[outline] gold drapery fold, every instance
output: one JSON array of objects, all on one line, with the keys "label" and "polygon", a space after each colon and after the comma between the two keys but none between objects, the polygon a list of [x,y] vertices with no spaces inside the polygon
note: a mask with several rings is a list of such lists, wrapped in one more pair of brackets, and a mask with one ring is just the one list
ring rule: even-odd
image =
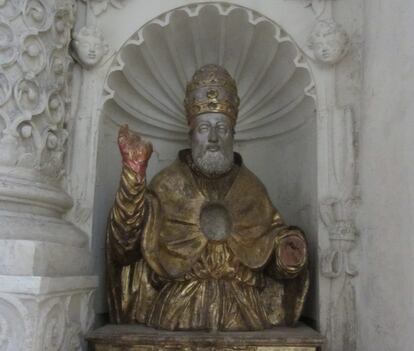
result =
[{"label": "gold drapery fold", "polygon": [[145,280],[142,271],[142,267],[138,269],[137,264],[141,256],[140,251],[140,244],[145,218],[145,198],[146,186],[145,181],[140,183],[137,179],[134,172],[127,167],[123,167],[118,191],[116,195],[115,202],[110,212],[108,222],[106,244],[108,300],[111,320],[118,323],[131,321],[131,313],[127,312],[131,310],[131,300],[133,300],[136,292],[142,295],[144,290],[138,291],[136,275],[141,271],[140,277]]}]

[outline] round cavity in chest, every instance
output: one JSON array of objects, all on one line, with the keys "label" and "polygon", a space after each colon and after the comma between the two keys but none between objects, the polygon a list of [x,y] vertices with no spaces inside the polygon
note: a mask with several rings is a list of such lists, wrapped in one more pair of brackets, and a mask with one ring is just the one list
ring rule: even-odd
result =
[{"label": "round cavity in chest", "polygon": [[224,240],[230,235],[231,231],[232,223],[230,214],[226,208],[222,204],[216,203],[210,203],[203,207],[200,214],[200,227],[202,232],[209,240],[220,241]]}]

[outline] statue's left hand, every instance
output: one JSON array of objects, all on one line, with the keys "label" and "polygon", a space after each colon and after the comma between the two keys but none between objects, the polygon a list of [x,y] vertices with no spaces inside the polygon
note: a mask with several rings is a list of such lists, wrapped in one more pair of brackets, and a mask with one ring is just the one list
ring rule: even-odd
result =
[{"label": "statue's left hand", "polygon": [[305,240],[302,234],[299,230],[293,229],[284,233],[282,237],[279,242],[278,249],[278,260],[283,267],[288,270],[295,270],[299,269],[304,266],[306,262],[307,254],[307,245]]}]

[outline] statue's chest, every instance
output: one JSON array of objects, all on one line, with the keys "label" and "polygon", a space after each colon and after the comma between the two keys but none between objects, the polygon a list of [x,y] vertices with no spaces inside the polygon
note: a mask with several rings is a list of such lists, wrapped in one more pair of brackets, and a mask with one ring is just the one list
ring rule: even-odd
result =
[{"label": "statue's chest", "polygon": [[232,231],[233,220],[229,211],[225,205],[219,202],[207,202],[200,210],[199,221],[200,229],[203,235],[210,241],[225,241],[230,235]]}]

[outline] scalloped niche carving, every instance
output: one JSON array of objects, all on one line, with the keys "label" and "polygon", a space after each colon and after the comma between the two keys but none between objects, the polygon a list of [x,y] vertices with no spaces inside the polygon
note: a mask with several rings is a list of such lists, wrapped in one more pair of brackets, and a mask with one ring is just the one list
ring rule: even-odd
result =
[{"label": "scalloped niche carving", "polygon": [[149,23],[135,33],[121,48],[110,70],[105,90],[109,96],[104,107],[104,113],[117,123],[128,123],[139,128],[141,132],[149,136],[181,141],[187,140],[188,133],[183,105],[186,82],[190,80],[195,70],[206,63],[216,63],[224,66],[236,80],[241,101],[239,116],[236,128],[236,140],[241,141],[257,140],[259,138],[270,138],[293,130],[299,127],[315,114],[315,102],[312,93],[313,83],[309,69],[296,45],[288,34],[278,25],[252,11],[237,7],[225,8],[221,4],[200,6],[192,9],[187,7],[173,11]]},{"label": "scalloped niche carving", "polygon": [[[284,29],[264,16],[250,9],[216,3],[182,7],[162,15],[146,24],[128,39],[116,55],[107,75],[104,92],[103,119],[98,156],[98,173],[97,194],[95,212],[102,224],[96,228],[103,231],[106,218],[99,213],[107,213],[119,180],[120,159],[116,145],[117,128],[127,122],[130,127],[153,142],[155,151],[149,166],[149,177],[174,160],[179,149],[187,146],[188,131],[183,104],[186,83],[198,67],[208,63],[216,63],[224,66],[236,78],[241,102],[236,131],[236,148],[242,155],[247,166],[254,171],[265,184],[272,199],[287,222],[301,226],[307,233],[316,254],[316,239],[317,187],[316,111],[314,82],[308,65],[294,41]],[[102,237],[102,233],[96,233],[95,237]]]}]

